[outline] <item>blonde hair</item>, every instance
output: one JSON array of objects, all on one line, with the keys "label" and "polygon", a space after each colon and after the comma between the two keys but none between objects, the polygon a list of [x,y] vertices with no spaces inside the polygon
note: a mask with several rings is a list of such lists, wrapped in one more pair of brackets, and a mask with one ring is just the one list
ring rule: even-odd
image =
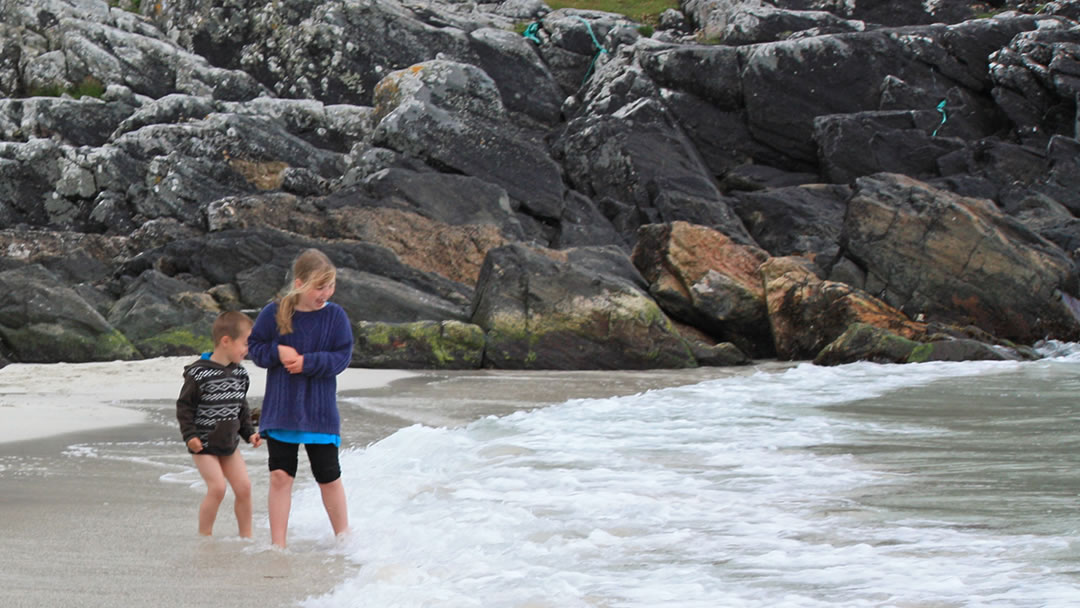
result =
[{"label": "blonde hair", "polygon": [[[316,287],[325,286],[336,279],[336,268],[326,255],[317,249],[312,248],[304,251],[299,254],[293,263],[288,292],[279,299],[277,312],[275,318],[278,330],[281,335],[292,334],[292,319],[298,299],[302,293]],[[295,285],[297,280],[301,282],[299,286]]]},{"label": "blonde hair", "polygon": [[250,329],[253,325],[252,319],[242,312],[234,311],[228,311],[220,314],[216,319],[212,326],[212,337],[215,347],[218,346],[222,339],[227,336],[232,339],[237,339],[246,331]]}]

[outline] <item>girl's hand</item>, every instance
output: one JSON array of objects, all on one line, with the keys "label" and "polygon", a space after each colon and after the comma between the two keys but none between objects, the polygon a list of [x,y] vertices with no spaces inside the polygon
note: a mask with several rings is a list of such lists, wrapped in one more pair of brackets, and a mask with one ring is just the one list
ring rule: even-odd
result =
[{"label": "girl's hand", "polygon": [[187,446],[192,452],[197,453],[201,452],[204,448],[204,447],[201,441],[198,437],[193,437],[187,441]]},{"label": "girl's hand", "polygon": [[256,448],[260,447],[262,440],[258,432],[252,434],[250,438],[249,437],[249,442],[252,446]]},{"label": "girl's hand", "polygon": [[303,355],[297,355],[297,357],[289,363],[285,364],[286,370],[293,374],[300,374],[303,370],[303,363],[304,359]]},{"label": "girl's hand", "polygon": [[283,366],[291,373],[295,374],[302,372],[303,360],[303,356],[298,353],[294,348],[286,345],[278,345],[279,358]]}]

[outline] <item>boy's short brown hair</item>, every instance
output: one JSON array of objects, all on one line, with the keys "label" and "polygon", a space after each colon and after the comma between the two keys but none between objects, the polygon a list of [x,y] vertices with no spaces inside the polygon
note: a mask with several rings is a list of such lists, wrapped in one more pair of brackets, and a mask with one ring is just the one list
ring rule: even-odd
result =
[{"label": "boy's short brown hair", "polygon": [[220,314],[215,321],[212,328],[212,338],[215,346],[218,345],[223,337],[227,336],[233,339],[239,338],[242,333],[253,326],[253,321],[244,313],[236,311],[227,311]]}]

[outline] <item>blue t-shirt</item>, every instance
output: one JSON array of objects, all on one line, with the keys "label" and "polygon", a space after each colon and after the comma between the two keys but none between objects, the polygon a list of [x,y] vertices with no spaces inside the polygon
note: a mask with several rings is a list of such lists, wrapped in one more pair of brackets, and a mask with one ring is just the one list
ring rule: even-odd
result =
[{"label": "blue t-shirt", "polygon": [[340,447],[340,436],[331,434],[317,433],[276,429],[267,429],[262,432],[263,435],[282,442],[296,444],[331,444]]}]

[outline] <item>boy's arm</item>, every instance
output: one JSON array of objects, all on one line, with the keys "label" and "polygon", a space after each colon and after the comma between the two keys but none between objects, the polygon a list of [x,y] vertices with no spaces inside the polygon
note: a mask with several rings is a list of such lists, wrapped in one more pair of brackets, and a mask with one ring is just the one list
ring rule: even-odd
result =
[{"label": "boy's arm", "polygon": [[184,383],[176,404],[176,414],[183,440],[186,444],[191,438],[197,436],[197,428],[195,424],[196,409],[200,399],[200,391],[197,383],[185,374]]},{"label": "boy's arm", "polygon": [[[239,426],[238,433],[242,440],[251,443],[251,437],[256,433],[252,419],[251,412],[245,395],[239,413]],[[245,391],[246,394],[246,386]]]},{"label": "boy's arm", "polygon": [[338,314],[335,315],[331,332],[332,344],[327,351],[303,353],[303,368],[301,373],[308,376],[336,376],[346,369],[352,361],[354,342],[350,321],[342,308],[337,308]]},{"label": "boy's arm", "polygon": [[248,340],[248,356],[258,367],[269,368],[281,364],[278,353],[278,340],[276,320],[274,318],[274,313],[276,306],[268,305],[263,308],[257,317]]}]

